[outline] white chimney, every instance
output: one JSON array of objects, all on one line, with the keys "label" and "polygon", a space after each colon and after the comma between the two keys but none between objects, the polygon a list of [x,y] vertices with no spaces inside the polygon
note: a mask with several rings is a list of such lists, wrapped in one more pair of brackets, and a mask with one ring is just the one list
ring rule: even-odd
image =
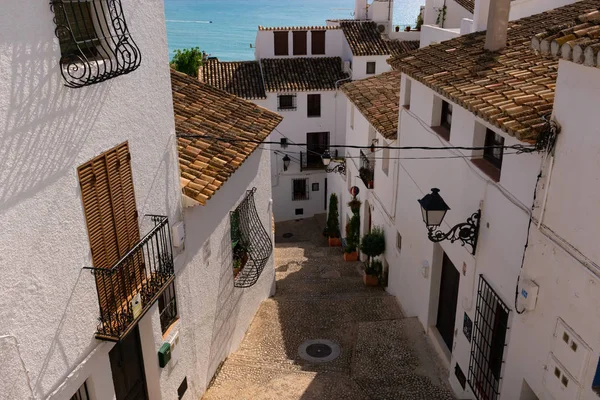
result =
[{"label": "white chimney", "polygon": [[489,9],[487,21],[487,30],[485,44],[485,49],[492,51],[500,50],[506,46],[507,38],[507,33],[509,16],[511,0],[489,0]]},{"label": "white chimney", "polygon": [[355,0],[355,4],[354,17],[355,20],[366,20],[367,18],[367,0]]}]

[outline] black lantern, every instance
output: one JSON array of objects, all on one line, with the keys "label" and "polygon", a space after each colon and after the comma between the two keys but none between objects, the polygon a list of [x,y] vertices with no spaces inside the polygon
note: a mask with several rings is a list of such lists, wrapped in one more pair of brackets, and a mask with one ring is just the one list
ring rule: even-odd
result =
[{"label": "black lantern", "polygon": [[287,154],[285,154],[285,156],[283,158],[283,167],[284,171],[288,171],[287,170],[290,164],[291,160]]},{"label": "black lantern", "polygon": [[461,241],[463,246],[467,243],[471,248],[471,253],[475,255],[479,226],[479,222],[481,215],[481,210],[479,210],[470,217],[463,223],[458,224],[445,233],[440,230],[436,230],[441,224],[447,212],[450,208],[439,194],[439,189],[433,188],[431,192],[418,201],[421,206],[423,220],[428,229],[428,237],[431,242],[440,242],[447,239],[453,243],[457,240]]},{"label": "black lantern", "polygon": [[328,167],[331,161],[331,156],[329,150],[325,150],[321,157],[322,157],[323,166]]}]

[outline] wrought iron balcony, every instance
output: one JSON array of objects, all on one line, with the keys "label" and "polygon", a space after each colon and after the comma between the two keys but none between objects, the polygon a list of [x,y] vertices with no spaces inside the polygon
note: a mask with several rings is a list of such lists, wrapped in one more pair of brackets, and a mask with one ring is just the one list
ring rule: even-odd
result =
[{"label": "wrought iron balcony", "polygon": [[119,341],[130,331],[158,299],[175,277],[171,241],[168,218],[164,216],[148,215],[154,223],[154,227],[110,269],[87,267],[95,275],[100,311],[99,323],[96,337],[102,340]]},{"label": "wrought iron balcony", "polygon": [[300,152],[300,159],[301,171],[310,170],[321,170],[325,168],[321,156],[315,152]]},{"label": "wrought iron balcony", "polygon": [[361,179],[367,188],[373,189],[374,185],[374,159],[369,158],[361,149],[360,154],[360,162],[359,175]]}]

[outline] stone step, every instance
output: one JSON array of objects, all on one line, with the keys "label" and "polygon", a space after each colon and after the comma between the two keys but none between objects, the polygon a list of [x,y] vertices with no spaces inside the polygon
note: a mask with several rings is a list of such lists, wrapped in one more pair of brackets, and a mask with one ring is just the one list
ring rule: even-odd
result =
[{"label": "stone step", "polygon": [[328,247],[309,245],[299,246],[295,243],[294,246],[285,246],[287,247],[276,246],[274,251],[275,259],[297,259],[299,260],[328,257],[335,257],[343,260],[343,249],[340,247]]},{"label": "stone step", "polygon": [[361,296],[390,296],[380,287],[369,287],[365,286],[360,278],[352,277],[343,277],[331,279],[323,279],[318,277],[314,279],[293,280],[293,279],[278,279],[276,285],[277,290],[275,298],[281,300],[294,297],[307,298],[321,298],[326,297],[330,298],[343,297],[350,295]]}]

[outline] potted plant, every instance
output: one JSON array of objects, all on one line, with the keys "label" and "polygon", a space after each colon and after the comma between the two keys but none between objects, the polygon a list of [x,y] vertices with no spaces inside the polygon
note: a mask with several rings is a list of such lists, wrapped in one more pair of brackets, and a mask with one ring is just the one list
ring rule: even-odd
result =
[{"label": "potted plant", "polygon": [[422,13],[419,13],[416,20],[416,30],[419,31],[421,30],[421,26],[423,25],[423,18]]},{"label": "potted plant", "polygon": [[233,271],[234,279],[238,275],[242,267],[241,266],[241,259],[234,259],[233,262]]},{"label": "potted plant", "polygon": [[234,277],[238,275],[241,270],[244,267],[248,260],[248,252],[247,245],[243,241],[239,241],[235,246],[233,250],[233,269]]},{"label": "potted plant", "polygon": [[406,26],[405,29],[406,32],[410,32],[411,31],[411,27],[410,26]]},{"label": "potted plant", "polygon": [[379,276],[381,272],[383,267],[381,261],[377,260],[373,260],[365,264],[365,272],[363,276],[363,281],[366,286],[378,286],[379,282]]},{"label": "potted plant", "polygon": [[362,202],[358,199],[355,197],[353,197],[352,200],[347,203],[347,204],[350,208],[353,214],[355,214],[359,213]]},{"label": "potted plant", "polygon": [[358,256],[357,249],[359,244],[360,222],[360,217],[358,213],[354,213],[354,214],[349,223],[348,222],[347,237],[346,236],[347,244],[344,250],[344,261],[358,261]]},{"label": "potted plant", "polygon": [[339,222],[338,203],[338,199],[336,194],[332,193],[330,197],[327,224],[324,233],[328,238],[328,243],[330,247],[340,247],[341,245]]},{"label": "potted plant", "polygon": [[373,258],[382,254],[385,250],[385,236],[383,230],[379,227],[376,226],[368,233],[364,235],[361,241],[360,250],[369,257],[365,265],[365,273],[363,277],[365,284],[368,285],[374,279],[367,276],[370,275],[382,264],[378,261],[374,261]]}]

